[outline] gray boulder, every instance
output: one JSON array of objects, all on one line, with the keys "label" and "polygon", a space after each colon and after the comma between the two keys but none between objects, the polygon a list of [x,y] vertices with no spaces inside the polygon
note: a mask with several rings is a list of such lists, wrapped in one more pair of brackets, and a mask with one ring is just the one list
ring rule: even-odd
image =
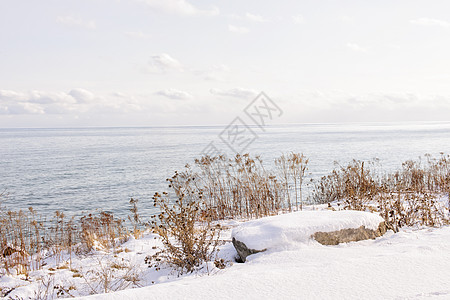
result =
[{"label": "gray boulder", "polygon": [[381,222],[379,225],[377,230],[368,229],[363,226],[358,227],[360,228],[353,228],[343,229],[338,231],[328,232],[315,232],[312,236],[316,241],[323,245],[337,245],[343,243],[365,240],[374,239],[383,235],[386,233],[387,229],[385,222]]},{"label": "gray boulder", "polygon": [[324,245],[335,245],[342,243],[367,239],[373,239],[382,235],[386,232],[387,228],[382,217],[376,214],[368,212],[345,210],[347,211],[310,210],[312,211],[299,211],[286,214],[282,214],[244,222],[233,228],[231,236],[234,247],[238,255],[237,261],[245,262],[247,257],[252,254],[261,252],[266,250],[271,251],[282,251],[291,247],[296,247],[296,244],[308,243],[313,239]]},{"label": "gray boulder", "polygon": [[261,252],[266,251],[266,249],[261,250],[249,249],[243,242],[236,240],[233,236],[232,241],[233,245],[235,248],[238,254],[238,256],[237,261],[243,263],[246,261],[247,256],[249,256],[249,255]]}]

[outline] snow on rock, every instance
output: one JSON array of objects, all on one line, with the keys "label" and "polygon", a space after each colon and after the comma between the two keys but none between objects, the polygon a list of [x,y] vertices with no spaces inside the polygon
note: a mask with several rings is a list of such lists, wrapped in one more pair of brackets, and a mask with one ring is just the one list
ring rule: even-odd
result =
[{"label": "snow on rock", "polygon": [[232,238],[245,244],[248,248],[258,250],[268,249],[273,250],[279,250],[288,249],[298,246],[299,243],[306,243],[311,241],[311,236],[317,232],[328,232],[337,231],[350,228],[358,228],[364,225],[366,229],[377,230],[380,223],[384,221],[381,217],[373,213],[357,211],[326,211],[302,211],[281,215],[267,217],[243,223],[232,231]]},{"label": "snow on rock", "polygon": [[[260,255],[253,255],[247,264],[236,264],[208,275],[200,276],[192,275],[142,288],[132,289],[113,293],[90,296],[88,300],[151,299],[232,299],[236,298],[255,299],[375,299],[450,299],[450,289],[448,282],[450,275],[450,227],[446,226],[441,228],[403,229],[398,233],[388,232],[378,239],[327,247],[314,242],[292,250],[276,252],[267,251]],[[228,242],[227,251],[232,250]]]}]

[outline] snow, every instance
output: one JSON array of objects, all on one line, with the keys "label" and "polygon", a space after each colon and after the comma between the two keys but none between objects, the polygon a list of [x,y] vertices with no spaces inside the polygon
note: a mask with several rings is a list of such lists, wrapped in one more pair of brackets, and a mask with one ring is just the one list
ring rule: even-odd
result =
[{"label": "snow", "polygon": [[[232,299],[236,298],[255,299],[444,299],[450,299],[450,287],[447,282],[450,277],[450,227],[432,228],[405,228],[397,233],[389,231],[381,238],[332,246],[324,246],[311,239],[311,234],[317,231],[333,231],[345,228],[356,228],[362,225],[374,230],[382,220],[378,215],[363,212],[315,210],[291,213],[244,222],[230,221],[224,224],[228,228],[221,234],[225,242],[217,256],[227,261],[227,267],[222,270],[215,268],[212,262],[196,273],[179,276],[168,268],[163,268],[159,271],[144,264],[145,256],[153,254],[160,242],[155,234],[148,233],[140,239],[130,239],[113,253],[98,251],[88,255],[73,256],[72,268],[93,279],[100,264],[107,268],[115,264],[121,264],[128,267],[114,269],[112,279],[120,283],[121,273],[133,271],[140,278],[136,285],[128,285],[129,289],[112,293],[89,296],[84,299]],[[50,257],[44,269],[30,273],[35,278],[49,276],[57,283],[66,287],[72,285],[77,288],[69,292],[74,296],[88,295],[91,291],[84,286],[84,278],[74,277],[73,270],[56,268]],[[8,295],[13,298],[34,298],[38,284],[37,280],[27,280],[13,276],[1,276],[0,287],[16,288]],[[245,264],[233,262],[237,254],[231,243],[232,235],[241,238],[254,247],[269,247],[267,251],[248,256]]]},{"label": "snow", "polygon": [[376,230],[383,219],[378,215],[366,212],[356,211],[338,211],[324,210],[322,211],[300,211],[288,214],[268,217],[255,220],[244,223],[236,228],[232,232],[232,236],[245,244],[249,248],[258,250],[267,249],[287,249],[292,247],[296,247],[298,243],[305,243],[311,240],[311,235],[317,232],[329,232],[336,231],[347,228],[357,228],[364,226],[369,229]]},{"label": "snow", "polygon": [[317,243],[310,243],[297,249],[278,252],[264,252],[249,256],[245,264],[237,264],[208,276],[191,276],[174,281],[143,288],[124,291],[106,295],[99,295],[88,297],[92,299],[231,299],[242,297],[248,299],[420,299],[450,299],[450,287],[447,282],[450,277],[450,227],[443,227],[439,229],[407,229],[395,234],[391,231],[381,238],[332,246],[324,246]]}]

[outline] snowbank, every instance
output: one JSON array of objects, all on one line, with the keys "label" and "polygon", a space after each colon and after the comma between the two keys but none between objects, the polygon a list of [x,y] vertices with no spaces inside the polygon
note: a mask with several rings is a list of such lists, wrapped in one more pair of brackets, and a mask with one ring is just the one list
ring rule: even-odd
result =
[{"label": "snowbank", "polygon": [[248,248],[259,250],[266,249],[277,250],[294,248],[300,243],[306,243],[311,240],[311,235],[317,232],[330,232],[350,228],[358,228],[363,225],[368,229],[376,230],[383,219],[378,215],[366,212],[356,211],[301,211],[288,214],[267,217],[243,223],[232,231],[232,237],[239,241],[244,243]]},{"label": "snowbank", "polygon": [[115,293],[92,296],[87,299],[111,300],[120,299],[232,299],[240,298],[251,299],[413,299],[450,299],[450,288],[447,283],[450,276],[450,227],[415,230],[405,229],[395,234],[391,231],[376,240],[369,240],[330,247],[314,243],[305,244],[301,249],[276,252],[266,252],[254,256],[246,264],[237,264],[208,276],[191,276],[142,288],[123,291]]},{"label": "snowbank", "polygon": [[[312,241],[310,235],[317,231],[335,231],[347,228],[357,228],[363,225],[369,229],[376,229],[382,219],[374,214],[351,211],[304,211],[265,218],[239,224],[235,221],[229,222],[238,225],[234,230],[226,229],[223,233],[223,240],[230,240],[232,235],[242,237],[254,247],[271,245],[281,251],[267,251],[257,255],[252,255],[245,264],[232,263],[237,253],[230,241],[221,247],[218,257],[230,262],[224,270],[218,270],[211,262],[209,270],[202,270],[196,273],[179,276],[170,269],[155,270],[144,264],[145,257],[154,253],[156,247],[161,245],[154,234],[148,234],[139,240],[132,239],[121,246],[123,251],[108,254],[102,253],[73,258],[72,268],[87,276],[95,277],[101,263],[105,270],[113,272],[110,276],[119,276],[124,272],[130,275],[129,270],[136,271],[138,282],[130,287],[145,286],[117,292],[90,296],[86,299],[229,299],[241,298],[250,299],[444,299],[450,299],[450,289],[447,282],[450,277],[450,226],[417,230],[405,228],[398,233],[388,232],[380,238],[330,247]],[[85,280],[68,269],[58,269],[49,259],[46,266],[35,274],[49,279],[62,286],[77,288],[69,291],[74,296],[88,295],[91,291],[84,288]],[[0,280],[0,287],[16,289],[7,296],[15,299],[37,298],[37,281],[22,280],[4,275]],[[117,267],[117,263],[135,266],[131,269]],[[91,281],[93,288],[102,288],[101,282]],[[115,266],[108,263],[111,259]],[[51,290],[51,295],[58,292]]]}]

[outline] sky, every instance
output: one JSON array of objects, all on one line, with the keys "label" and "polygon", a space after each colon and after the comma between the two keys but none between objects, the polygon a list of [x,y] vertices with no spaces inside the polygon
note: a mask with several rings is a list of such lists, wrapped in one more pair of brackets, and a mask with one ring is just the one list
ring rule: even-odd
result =
[{"label": "sky", "polygon": [[186,125],[217,125],[231,123],[262,90],[283,110],[283,115],[273,122],[282,123],[388,122],[395,121],[450,121],[450,2],[435,0],[358,1],[336,0],[306,1],[184,0],[0,0],[0,127],[155,126]]}]

